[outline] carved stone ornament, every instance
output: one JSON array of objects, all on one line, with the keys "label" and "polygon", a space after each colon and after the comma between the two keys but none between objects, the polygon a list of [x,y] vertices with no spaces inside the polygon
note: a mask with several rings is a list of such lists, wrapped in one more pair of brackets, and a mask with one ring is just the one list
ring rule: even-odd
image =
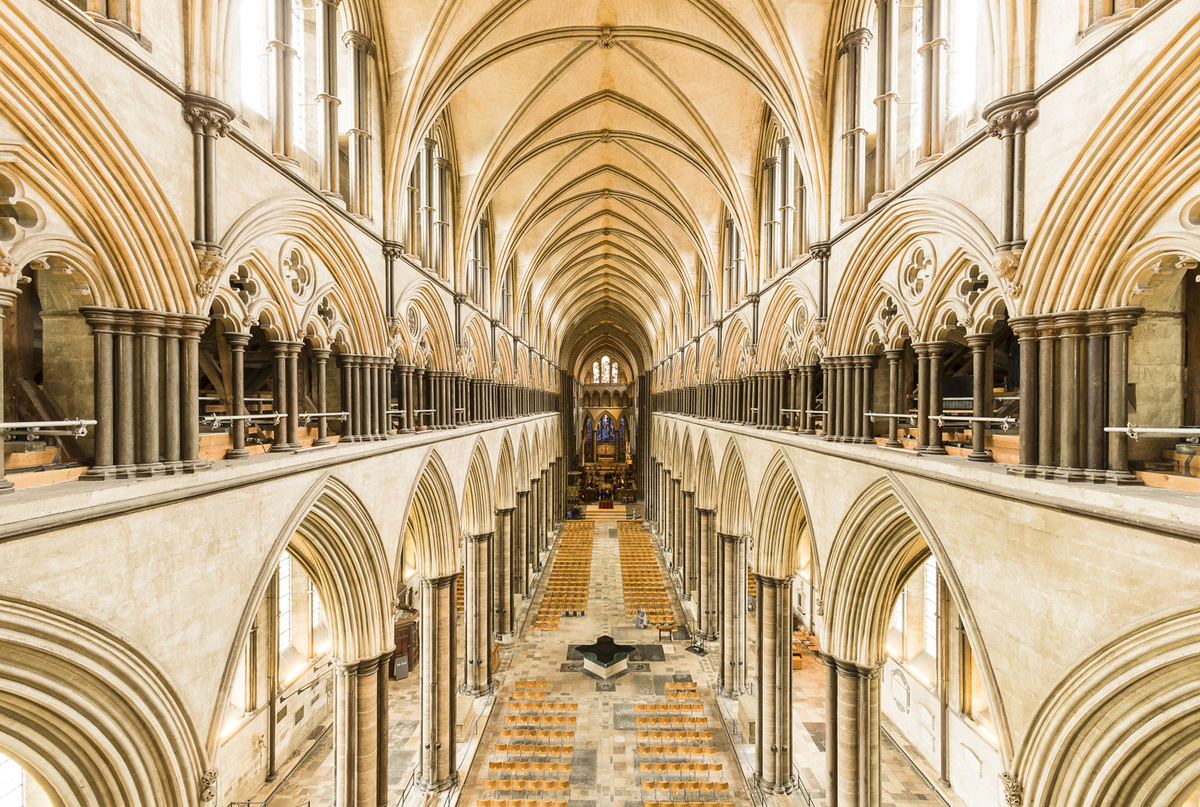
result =
[{"label": "carved stone ornament", "polygon": [[11,257],[4,255],[0,255],[0,277],[7,277],[16,273],[17,268]]},{"label": "carved stone ornament", "polygon": [[600,141],[604,143],[612,143],[612,134],[611,130],[607,129],[600,130]]},{"label": "carved stone ornament", "polygon": [[225,267],[225,259],[222,253],[216,248],[210,245],[195,245],[199,263],[200,273],[200,278],[196,286],[196,292],[199,297],[206,298],[215,291]]},{"label": "carved stone ornament", "polygon": [[992,263],[992,268],[997,278],[1001,280],[1010,280],[1015,276],[1020,264],[1022,249],[999,249],[993,254]]},{"label": "carved stone ornament", "polygon": [[183,100],[183,115],[186,122],[192,127],[193,131],[209,136],[222,137],[228,133],[230,123],[235,115],[233,108],[214,98],[196,93],[188,93]]},{"label": "carved stone ornament", "polygon": [[1009,772],[1003,772],[1001,776],[1004,788],[1005,798],[1005,803],[1007,807],[1020,807],[1023,803],[1023,787],[1016,775]]},{"label": "carved stone ornament", "polygon": [[616,40],[610,27],[604,27],[601,32],[599,39],[599,44],[602,49],[609,50],[616,46]]},{"label": "carved stone ornament", "polygon": [[1004,109],[992,115],[988,120],[987,130],[989,135],[995,137],[1010,136],[1015,133],[1026,131],[1030,125],[1037,119],[1038,111],[1036,107],[1027,106]]},{"label": "carved stone ornament", "polygon": [[823,261],[829,259],[831,252],[831,248],[829,242],[823,242],[812,244],[810,248],[810,255],[814,260]]},{"label": "carved stone ornament", "polygon": [[398,337],[402,333],[404,326],[402,320],[398,317],[393,316],[388,318],[387,324],[389,337],[394,338]]},{"label": "carved stone ornament", "polygon": [[215,801],[217,797],[217,788],[216,786],[218,774],[216,768],[205,771],[202,775],[199,790],[199,800],[202,804]]}]

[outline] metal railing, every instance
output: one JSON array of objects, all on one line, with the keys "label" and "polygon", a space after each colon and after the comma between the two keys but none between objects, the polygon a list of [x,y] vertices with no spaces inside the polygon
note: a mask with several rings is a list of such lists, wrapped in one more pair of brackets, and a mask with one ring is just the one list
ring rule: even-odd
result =
[{"label": "metal railing", "polygon": [[981,417],[946,415],[928,415],[929,419],[937,422],[939,426],[944,426],[947,421],[951,421],[973,423],[994,423],[998,424],[1002,430],[1007,431],[1019,424],[1019,420],[1016,416],[1004,417]]},{"label": "metal railing", "polygon": [[321,418],[325,418],[335,420],[344,420],[350,416],[350,412],[320,412],[316,413],[302,413],[299,419],[308,422]]},{"label": "metal railing", "polygon": [[270,423],[277,426],[281,420],[288,417],[288,413],[269,413],[271,414],[248,415],[226,415],[214,414],[201,416],[201,424],[216,428],[224,424],[231,425],[235,422],[255,422]]},{"label": "metal railing", "polygon": [[87,436],[88,427],[96,425],[97,421],[93,419],[72,419],[57,421],[5,422],[0,423],[0,432],[21,431],[33,436],[66,436],[79,438]]},{"label": "metal railing", "polygon": [[1143,435],[1182,437],[1189,438],[1188,442],[1200,441],[1200,428],[1189,427],[1173,428],[1143,427],[1137,427],[1130,424],[1123,427],[1105,427],[1104,432],[1109,433],[1123,433],[1132,439],[1137,440]]}]

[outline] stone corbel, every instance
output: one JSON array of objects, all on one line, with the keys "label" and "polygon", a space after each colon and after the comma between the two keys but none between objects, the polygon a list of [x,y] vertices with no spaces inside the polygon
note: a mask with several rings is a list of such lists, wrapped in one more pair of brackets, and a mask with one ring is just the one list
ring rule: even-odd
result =
[{"label": "stone corbel", "polygon": [[213,802],[217,799],[217,783],[218,773],[217,769],[213,768],[203,772],[201,779],[198,792],[199,800],[201,804],[207,804]]},{"label": "stone corbel", "polygon": [[1001,774],[1004,790],[1004,794],[1006,807],[1022,807],[1023,801],[1023,787],[1016,775],[1006,771]]},{"label": "stone corbel", "polygon": [[196,295],[202,299],[207,299],[215,291],[226,266],[226,260],[220,248],[215,245],[197,243],[193,245],[197,255],[200,271],[200,279],[196,285]]}]

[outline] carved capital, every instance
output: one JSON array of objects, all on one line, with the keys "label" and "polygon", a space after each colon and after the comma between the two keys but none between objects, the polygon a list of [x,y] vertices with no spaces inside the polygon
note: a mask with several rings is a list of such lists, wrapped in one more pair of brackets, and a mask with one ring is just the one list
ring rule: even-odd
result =
[{"label": "carved capital", "polygon": [[1001,774],[1004,790],[1005,803],[1007,807],[1020,807],[1023,803],[1023,787],[1015,774],[1006,771]]},{"label": "carved capital", "polygon": [[810,255],[814,260],[823,261],[828,260],[831,254],[831,245],[827,242],[820,242],[810,245]]},{"label": "carved capital", "polygon": [[384,241],[382,245],[383,255],[387,261],[398,260],[402,258],[405,253],[405,247],[401,242],[393,241]]},{"label": "carved capital", "polygon": [[206,771],[202,774],[198,791],[199,801],[203,804],[210,803],[216,800],[217,796],[217,788],[216,786],[218,774],[217,770],[214,768]]},{"label": "carved capital", "polygon": [[841,45],[843,51],[847,51],[854,48],[865,47],[870,43],[872,36],[870,29],[864,27],[855,30],[848,33],[842,38]]},{"label": "carved capital", "polygon": [[195,93],[187,93],[183,99],[183,118],[191,126],[193,131],[209,136],[221,137],[228,133],[230,123],[235,115],[233,109],[226,104],[212,97]]},{"label": "carved capital", "polygon": [[1017,95],[1005,97],[988,106],[983,112],[983,116],[988,122],[988,132],[990,136],[1003,137],[1025,132],[1037,118],[1038,112],[1035,99],[1031,93],[1022,93]]},{"label": "carved capital", "polygon": [[225,259],[220,249],[214,245],[202,244],[195,244],[194,248],[199,262],[200,276],[196,286],[196,293],[201,298],[207,298],[214,292],[226,265]]},{"label": "carved capital", "polygon": [[357,31],[349,30],[344,33],[342,37],[342,43],[349,48],[355,50],[360,50],[369,56],[374,54],[374,46],[371,40],[363,34]]}]

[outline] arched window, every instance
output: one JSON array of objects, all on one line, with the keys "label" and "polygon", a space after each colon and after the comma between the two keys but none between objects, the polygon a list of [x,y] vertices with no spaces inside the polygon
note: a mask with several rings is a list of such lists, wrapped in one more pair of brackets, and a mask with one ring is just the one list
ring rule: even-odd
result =
[{"label": "arched window", "polygon": [[610,372],[611,366],[609,357],[606,355],[602,357],[600,363],[601,379],[601,383],[606,384],[610,384]]},{"label": "arched window", "polygon": [[485,310],[489,304],[491,281],[491,245],[489,231],[488,215],[486,211],[477,223],[471,244],[471,256],[468,260],[467,273],[467,294],[474,303]]},{"label": "arched window", "polygon": [[968,121],[975,116],[978,91],[978,60],[980,55],[978,17],[978,0],[952,0],[950,7],[951,15],[950,26],[949,103],[948,115],[951,119],[964,118]]},{"label": "arched window", "polygon": [[613,361],[610,368],[611,372],[611,383],[615,384],[619,383],[618,366],[618,362]]},{"label": "arched window", "polygon": [[724,278],[724,290],[725,308],[728,309],[740,303],[748,290],[745,267],[746,261],[745,247],[740,233],[732,217],[732,213],[726,208],[722,242],[722,247]]},{"label": "arched window", "polygon": [[292,625],[292,557],[285,552],[279,562],[277,570],[277,621],[278,651],[281,655],[293,646],[291,629]]},{"label": "arched window", "polygon": [[410,254],[419,259],[421,265],[433,271],[443,280],[449,280],[447,273],[450,235],[453,223],[451,216],[453,202],[451,165],[442,153],[438,142],[432,134],[423,140],[410,174],[407,190],[408,247]]},{"label": "arched window", "polygon": [[249,111],[265,118],[268,113],[268,77],[269,73],[267,21],[267,0],[242,0],[239,11],[240,39],[240,96],[244,114]]},{"label": "arched window", "polygon": [[600,364],[598,361],[593,361],[593,384],[599,384],[601,379],[601,375]]},{"label": "arched window", "polygon": [[780,270],[786,270],[806,254],[808,246],[805,225],[807,210],[806,185],[789,138],[781,137],[774,144],[771,156],[764,163],[764,180],[762,188],[763,262],[768,279]]}]

